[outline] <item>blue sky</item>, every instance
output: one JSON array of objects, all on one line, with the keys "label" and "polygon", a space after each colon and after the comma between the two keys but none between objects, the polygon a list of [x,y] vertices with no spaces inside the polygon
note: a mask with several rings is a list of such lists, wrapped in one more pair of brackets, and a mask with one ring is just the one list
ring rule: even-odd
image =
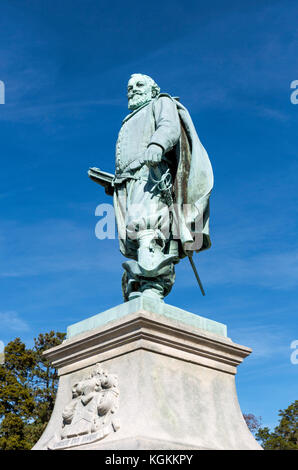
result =
[{"label": "blue sky", "polygon": [[0,39],[1,46],[0,78],[6,85],[6,104],[0,106],[1,163],[0,190],[0,339],[6,343],[19,335],[29,346],[37,334],[51,329],[65,331],[67,326],[122,302],[120,285],[122,257],[119,253],[117,240],[96,240],[94,230],[98,219],[95,215],[96,205],[111,202],[101,189],[87,178],[89,166],[98,166],[107,171],[114,171],[114,148],[121,121],[127,113],[126,84],[131,73],[139,72],[151,75],[165,92],[178,96],[191,113],[199,135],[209,154],[214,169],[215,185],[211,200],[211,234],[213,246],[196,260],[207,295],[202,297],[190,268],[185,260],[178,265],[176,283],[166,302],[228,325],[228,334],[235,342],[252,347],[254,352],[238,369],[237,390],[242,411],[262,416],[264,425],[277,425],[278,412],[296,399],[298,366],[291,363],[291,341],[298,339],[297,322],[298,249],[297,244],[297,134],[298,106],[290,103],[291,82],[298,79],[297,60],[297,2],[272,0],[214,1],[113,2],[89,0],[21,0],[1,0]]}]

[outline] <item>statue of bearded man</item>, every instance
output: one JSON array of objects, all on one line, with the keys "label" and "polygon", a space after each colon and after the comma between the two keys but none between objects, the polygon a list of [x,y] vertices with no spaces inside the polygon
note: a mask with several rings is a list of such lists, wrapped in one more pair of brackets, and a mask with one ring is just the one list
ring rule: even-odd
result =
[{"label": "statue of bearded man", "polygon": [[129,78],[127,90],[129,114],[123,121],[116,145],[116,171],[112,182],[115,213],[121,252],[129,260],[123,263],[124,271],[122,286],[125,301],[141,295],[147,295],[161,300],[171,291],[175,278],[175,264],[187,255],[191,258],[194,251],[198,252],[210,247],[209,228],[209,198],[213,183],[212,168],[207,154],[198,137],[188,111],[178,100],[165,93],[160,93],[160,89],[151,77],[141,74],[134,74]]}]

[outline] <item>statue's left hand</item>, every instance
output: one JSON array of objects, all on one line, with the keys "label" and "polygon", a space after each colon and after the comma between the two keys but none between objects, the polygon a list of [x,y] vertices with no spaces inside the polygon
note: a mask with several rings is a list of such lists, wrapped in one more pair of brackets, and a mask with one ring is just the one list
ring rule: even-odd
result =
[{"label": "statue's left hand", "polygon": [[144,158],[144,162],[148,165],[155,165],[161,162],[163,154],[163,150],[160,146],[155,144],[151,144],[147,149]]}]

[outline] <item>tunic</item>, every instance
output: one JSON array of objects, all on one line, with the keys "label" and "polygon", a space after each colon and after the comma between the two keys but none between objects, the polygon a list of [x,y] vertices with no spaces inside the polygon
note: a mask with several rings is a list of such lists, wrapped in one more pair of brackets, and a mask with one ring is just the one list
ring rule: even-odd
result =
[{"label": "tunic", "polygon": [[[123,255],[130,258],[137,259],[137,247],[136,237],[137,233],[143,230],[152,229],[160,232],[165,240],[169,237],[170,230],[169,205],[152,176],[157,174],[162,175],[169,173],[169,165],[165,156],[177,143],[180,137],[180,122],[176,105],[169,96],[160,96],[137,109],[125,118],[121,127],[116,145],[116,170],[114,182],[114,205],[121,251]],[[152,144],[159,145],[163,150],[163,160],[151,170],[142,160],[148,147]],[[168,183],[171,177],[169,174]]]}]

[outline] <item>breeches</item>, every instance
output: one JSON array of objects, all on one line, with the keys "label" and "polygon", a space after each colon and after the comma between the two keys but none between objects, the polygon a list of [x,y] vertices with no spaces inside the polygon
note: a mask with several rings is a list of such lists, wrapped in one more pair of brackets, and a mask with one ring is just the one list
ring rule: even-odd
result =
[{"label": "breeches", "polygon": [[[128,179],[120,185],[116,185],[114,196],[114,205],[119,237],[122,242],[122,247],[127,244],[125,251],[130,251],[136,243],[137,236],[141,231],[148,230],[155,230],[157,235],[166,240],[169,238],[170,226],[169,208],[163,193],[150,175],[156,175],[156,170],[149,170],[148,165],[144,165],[132,175],[134,179]],[[165,174],[168,168],[166,163],[163,162],[158,165],[158,170],[159,174]]]}]

